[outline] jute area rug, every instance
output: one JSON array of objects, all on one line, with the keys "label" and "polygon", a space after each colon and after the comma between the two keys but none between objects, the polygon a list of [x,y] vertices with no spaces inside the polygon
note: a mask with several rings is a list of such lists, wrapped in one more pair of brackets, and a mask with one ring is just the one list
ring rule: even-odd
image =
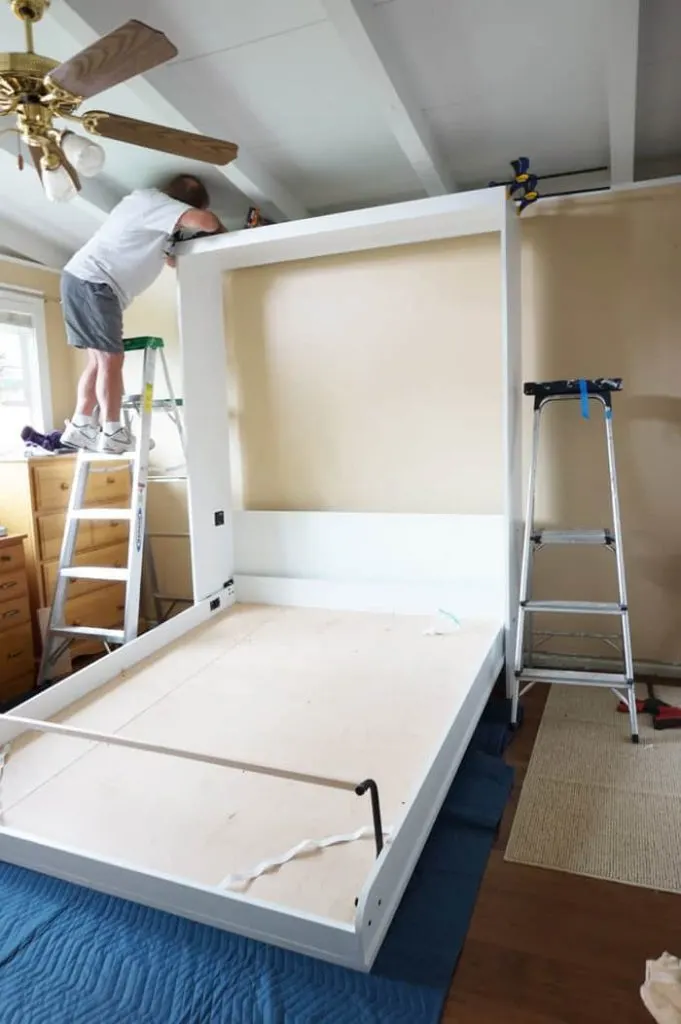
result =
[{"label": "jute area rug", "polygon": [[[617,699],[610,691],[557,685],[551,688],[521,793],[505,856],[505,860],[659,890],[681,892],[681,730],[654,731],[650,716],[639,715],[640,745],[630,742],[627,715],[616,712]],[[681,704],[681,688],[655,687],[655,696],[672,704]],[[637,695],[646,698],[645,687]]]}]

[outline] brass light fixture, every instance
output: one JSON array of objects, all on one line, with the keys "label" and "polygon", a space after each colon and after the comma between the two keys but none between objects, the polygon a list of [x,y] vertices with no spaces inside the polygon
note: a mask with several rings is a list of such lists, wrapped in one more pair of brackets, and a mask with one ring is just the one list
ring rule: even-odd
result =
[{"label": "brass light fixture", "polygon": [[[9,0],[12,11],[25,25],[26,52],[0,54],[0,117],[15,116],[15,125],[4,131],[14,132],[26,143],[48,198],[57,201],[71,199],[80,189],[80,178],[97,174],[104,164],[104,151],[100,145],[56,122],[77,123],[88,136],[98,136],[217,165],[224,165],[237,158],[237,145],[222,140],[177,130],[102,111],[77,112],[82,103],[103,91],[159,66],[176,56],[178,51],[164,34],[136,20],[131,20],[63,63],[34,53],[33,28],[49,8],[51,0]],[[19,167],[24,165],[20,154]]]}]

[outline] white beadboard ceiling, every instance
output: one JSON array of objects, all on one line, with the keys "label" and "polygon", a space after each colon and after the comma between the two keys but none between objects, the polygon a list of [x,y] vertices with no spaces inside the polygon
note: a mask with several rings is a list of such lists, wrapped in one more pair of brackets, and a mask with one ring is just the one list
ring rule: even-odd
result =
[{"label": "white beadboard ceiling", "polygon": [[[674,41],[681,31],[681,5],[675,0],[483,0],[206,0],[200,5],[173,0],[54,0],[35,33],[37,51],[62,60],[133,16],[168,33],[180,54],[164,67],[95,98],[89,106],[225,137],[240,145],[239,159],[222,170],[108,141],[106,172],[86,184],[81,199],[64,207],[46,202],[32,169],[17,171],[14,135],[0,136],[0,248],[61,264],[89,236],[125,191],[154,182],[177,170],[195,169],[207,180],[215,207],[231,228],[241,225],[251,202],[278,220],[477,187],[509,176],[509,160],[526,154],[539,175],[604,166],[611,170],[582,179],[564,179],[545,190],[632,179],[675,173],[681,168],[681,145],[677,142],[681,79]],[[3,49],[23,49],[23,32],[5,0],[0,0],[0,40]]]}]

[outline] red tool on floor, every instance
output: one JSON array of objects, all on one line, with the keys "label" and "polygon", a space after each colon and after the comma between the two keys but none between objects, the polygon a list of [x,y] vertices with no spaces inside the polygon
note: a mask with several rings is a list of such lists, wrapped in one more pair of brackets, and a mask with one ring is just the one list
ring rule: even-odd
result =
[{"label": "red tool on floor", "polygon": [[[636,699],[636,708],[638,713],[650,714],[653,720],[653,728],[659,730],[681,728],[681,707],[672,706],[656,697],[652,684],[645,684],[649,696],[644,700]],[[617,708],[618,712],[627,713],[628,709],[625,701],[620,701]]]}]

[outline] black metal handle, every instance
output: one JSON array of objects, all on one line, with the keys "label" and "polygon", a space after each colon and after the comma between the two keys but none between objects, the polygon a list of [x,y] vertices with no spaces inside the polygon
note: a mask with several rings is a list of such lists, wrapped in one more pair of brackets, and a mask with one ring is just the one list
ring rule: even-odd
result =
[{"label": "black metal handle", "polygon": [[359,796],[363,796],[368,790],[370,794],[371,806],[376,849],[376,857],[380,856],[383,846],[383,832],[378,788],[376,782],[372,779],[367,779],[358,785],[355,789],[355,793]]}]

